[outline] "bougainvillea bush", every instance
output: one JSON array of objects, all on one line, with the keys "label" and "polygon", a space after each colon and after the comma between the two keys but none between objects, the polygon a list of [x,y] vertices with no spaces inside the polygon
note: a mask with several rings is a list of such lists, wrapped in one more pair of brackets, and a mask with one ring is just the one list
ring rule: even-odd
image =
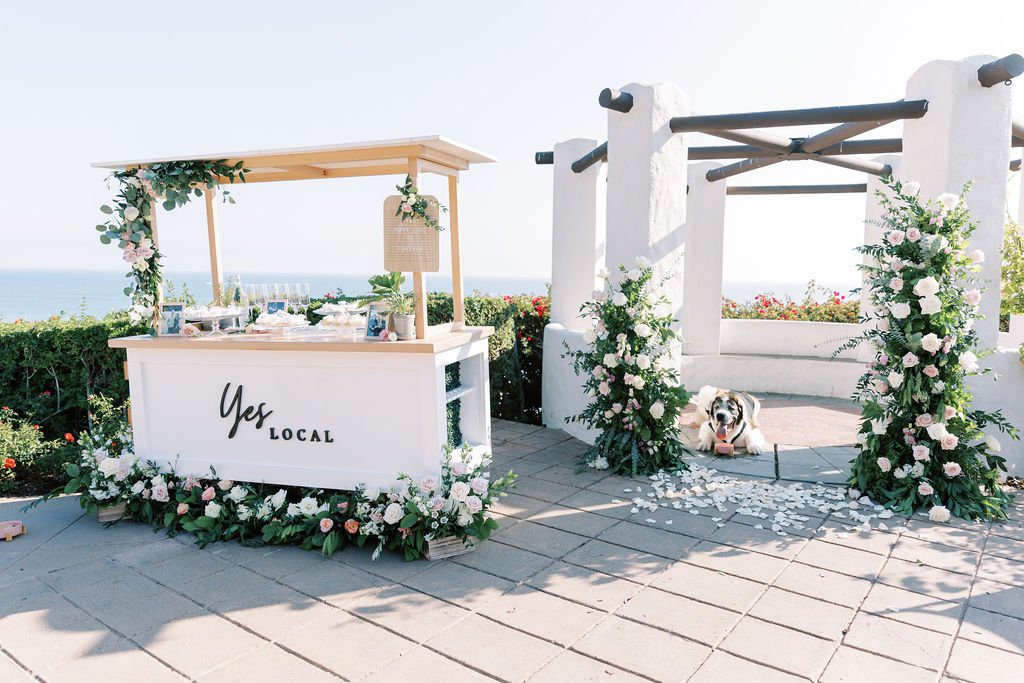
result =
[{"label": "bougainvillea bush", "polygon": [[70,445],[75,442],[75,437],[68,432],[63,439],[47,439],[39,425],[22,418],[9,406],[0,406],[0,494],[25,494],[45,491],[63,480],[63,464],[73,457]]},{"label": "bougainvillea bush", "polygon": [[80,438],[81,460],[65,467],[70,480],[63,489],[50,493],[79,493],[80,506],[92,513],[101,507],[125,504],[125,516],[164,529],[170,536],[183,531],[193,533],[202,546],[217,541],[237,540],[248,545],[293,544],[330,555],[349,544],[374,546],[374,559],[384,549],[401,552],[408,561],[424,555],[429,540],[453,535],[468,545],[487,538],[498,526],[488,513],[492,505],[516,481],[513,472],[492,480],[489,455],[470,449],[445,452],[438,477],[430,476],[416,479],[400,474],[397,483],[388,489],[362,488],[351,492],[226,481],[212,472],[206,477],[182,476],[134,455],[131,428],[122,417],[126,409],[100,397],[93,402],[94,428]]},{"label": "bougainvillea bush", "polygon": [[679,440],[678,417],[691,397],[681,384],[673,355],[679,352],[679,338],[675,331],[670,302],[658,292],[649,260],[640,257],[630,271],[621,265],[617,284],[608,281],[609,273],[605,270],[599,273],[608,287],[595,292],[595,299],[581,306],[581,313],[592,320],[593,326],[584,333],[588,348],[573,351],[567,347],[565,356],[571,359],[576,374],[587,377],[583,386],[593,401],[580,414],[566,419],[600,430],[599,436],[583,457],[587,466],[628,474],[653,473],[659,470],[685,467],[682,457],[685,451]]},{"label": "bougainvillea bush", "polygon": [[1000,471],[1006,471],[998,440],[982,431],[990,426],[1016,437],[1017,432],[1000,413],[974,409],[966,379],[988,371],[980,369],[977,331],[973,329],[981,296],[976,275],[986,255],[967,246],[974,227],[962,194],[943,193],[933,202],[918,197],[919,185],[890,179],[880,197],[885,213],[882,243],[859,248],[872,262],[862,267],[868,276],[871,328],[857,341],[869,340],[878,352],[856,389],[863,406],[863,420],[858,440],[860,452],[853,465],[850,485],[904,514],[927,508],[933,520],[945,521],[951,514],[966,518],[1003,518],[1009,497],[999,486]]},{"label": "bougainvillea bush", "polygon": [[727,319],[755,319],[801,321],[855,323],[859,322],[860,310],[859,300],[855,298],[851,299],[838,291],[818,286],[813,281],[808,284],[804,299],[798,303],[787,297],[780,298],[772,293],[763,293],[756,295],[752,301],[740,303],[726,297],[722,300],[722,318]]}]

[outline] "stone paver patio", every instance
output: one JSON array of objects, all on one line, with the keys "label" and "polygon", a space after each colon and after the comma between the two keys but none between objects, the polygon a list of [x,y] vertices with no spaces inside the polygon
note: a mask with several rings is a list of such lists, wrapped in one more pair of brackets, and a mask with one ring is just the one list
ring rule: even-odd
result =
[{"label": "stone paver patio", "polygon": [[[22,515],[23,501],[0,501],[0,518],[25,518],[31,534],[0,546],[0,680],[297,680],[406,681],[424,675],[441,680],[869,681],[1010,680],[1024,672],[1024,522],[1024,505],[1005,523],[932,525],[925,519],[889,519],[890,532],[844,533],[837,520],[812,517],[805,529],[785,537],[756,528],[730,510],[687,514],[668,508],[658,511],[655,525],[630,512],[629,493],[638,481],[574,468],[583,444],[558,431],[496,420],[494,427],[495,471],[512,468],[522,476],[518,488],[496,509],[502,529],[473,553],[445,561],[406,563],[390,555],[371,563],[369,550],[351,548],[329,559],[293,548],[248,548],[226,543],[199,550],[188,537],[169,538],[128,522],[106,530],[82,514],[75,500],[63,497]],[[839,483],[851,449],[827,446],[779,449],[782,477]],[[774,454],[756,458],[702,462],[744,477],[774,477]]]}]

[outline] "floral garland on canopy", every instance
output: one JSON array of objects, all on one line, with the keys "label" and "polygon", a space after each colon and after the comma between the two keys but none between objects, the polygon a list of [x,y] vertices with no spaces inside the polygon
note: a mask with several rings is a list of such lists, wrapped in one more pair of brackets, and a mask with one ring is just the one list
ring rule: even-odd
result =
[{"label": "floral garland on canopy", "polygon": [[445,452],[439,477],[427,476],[417,480],[402,474],[391,488],[362,488],[351,492],[235,482],[219,479],[212,470],[209,477],[180,476],[134,456],[131,427],[120,416],[124,411],[103,398],[94,400],[92,408],[97,419],[91,433],[83,433],[78,440],[83,449],[80,463],[65,465],[70,482],[41,500],[61,494],[80,494],[79,503],[87,512],[124,503],[124,517],[163,528],[169,536],[183,531],[193,533],[201,547],[216,541],[236,540],[247,545],[292,544],[331,555],[349,544],[374,546],[374,560],[385,549],[402,552],[407,561],[424,556],[429,540],[454,536],[468,546],[487,538],[499,525],[488,513],[495,501],[514,485],[516,477],[512,472],[492,481],[490,456],[470,449]]},{"label": "floral garland on canopy", "polygon": [[883,179],[892,193],[878,192],[885,212],[882,242],[858,248],[872,262],[863,266],[870,304],[875,311],[864,319],[876,325],[839,349],[843,351],[867,339],[875,345],[876,355],[858,384],[856,396],[863,404],[863,422],[858,438],[860,452],[853,464],[850,485],[906,515],[925,507],[934,521],[947,521],[951,514],[966,518],[1003,518],[1010,496],[999,487],[1000,472],[1007,470],[998,439],[982,432],[989,424],[1017,439],[1017,431],[997,412],[974,410],[966,378],[990,371],[978,369],[978,337],[973,325],[981,298],[976,275],[985,256],[980,250],[968,251],[969,239],[975,228],[964,200],[969,183],[960,195],[946,192],[933,202],[920,199],[918,183]]},{"label": "floral garland on canopy", "polygon": [[679,439],[678,417],[689,401],[690,395],[680,383],[679,372],[672,359],[679,343],[668,299],[657,293],[650,262],[641,256],[633,269],[619,268],[621,275],[617,284],[608,283],[609,272],[603,268],[599,275],[609,288],[595,291],[593,300],[581,306],[581,313],[593,320],[593,326],[583,333],[589,348],[573,351],[566,345],[565,357],[571,358],[575,374],[587,376],[584,387],[593,400],[580,414],[566,418],[566,422],[579,422],[602,431],[582,458],[587,466],[621,473],[648,474],[667,468],[685,468],[682,458],[685,450]]},{"label": "floral garland on canopy", "polygon": [[[132,267],[125,277],[132,278],[132,283],[124,289],[124,294],[132,299],[129,315],[133,323],[148,319],[152,328],[162,281],[161,262],[162,255],[153,237],[154,200],[159,200],[166,211],[187,204],[194,197],[202,197],[204,189],[215,188],[225,177],[233,184],[236,179],[245,182],[246,169],[241,161],[229,166],[225,160],[210,161],[188,161],[156,163],[143,168],[116,171],[109,176],[118,183],[118,191],[111,205],[103,205],[99,209],[110,218],[95,226],[102,244],[117,244],[122,251],[122,259]],[[225,190],[224,201],[235,203]]]}]

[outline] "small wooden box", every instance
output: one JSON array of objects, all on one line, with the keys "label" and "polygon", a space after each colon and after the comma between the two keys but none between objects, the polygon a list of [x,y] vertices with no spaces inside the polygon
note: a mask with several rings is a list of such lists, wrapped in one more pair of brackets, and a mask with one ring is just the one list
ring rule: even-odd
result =
[{"label": "small wooden box", "polygon": [[715,444],[714,449],[715,454],[725,456],[731,456],[735,455],[735,446],[730,443],[720,442]]},{"label": "small wooden box", "polygon": [[447,536],[442,538],[432,539],[427,542],[427,547],[425,555],[427,559],[432,561],[460,555],[471,552],[475,549],[475,545],[471,542],[463,543],[463,541],[454,536]]},{"label": "small wooden box", "polygon": [[115,505],[98,507],[98,521],[102,524],[119,521],[124,518],[125,514],[126,504],[122,502]]}]

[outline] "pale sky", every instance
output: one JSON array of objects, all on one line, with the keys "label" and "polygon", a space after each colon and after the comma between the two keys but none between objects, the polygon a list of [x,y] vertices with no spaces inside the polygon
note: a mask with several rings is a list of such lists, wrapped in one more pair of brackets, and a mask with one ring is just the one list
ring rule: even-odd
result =
[{"label": "pale sky", "polygon": [[[596,104],[599,90],[631,83],[677,82],[689,95],[694,111],[717,113],[878,102],[902,99],[907,78],[927,60],[1024,51],[1024,2],[1016,0],[937,2],[566,2],[393,2],[383,3],[295,2],[55,2],[7,3],[0,12],[0,267],[122,269],[118,251],[97,241],[98,207],[109,198],[104,171],[90,168],[90,162],[440,134],[492,153],[500,163],[474,167],[460,181],[465,273],[550,277],[551,168],[534,166],[533,153],[570,137],[606,138],[606,112]],[[397,178],[258,184],[235,190],[238,205],[221,208],[225,271],[360,272],[381,270],[381,204]],[[863,195],[728,198],[725,279],[736,281],[856,281],[854,248],[862,237]],[[203,207],[200,203],[160,216],[160,238],[169,269],[208,268]],[[806,161],[781,164],[733,179],[736,184],[863,182],[857,173]],[[899,136],[898,124],[865,136]],[[1018,84],[1017,109],[1024,116],[1024,99]],[[720,144],[696,135],[690,144]],[[425,187],[441,193],[441,180]]]}]

